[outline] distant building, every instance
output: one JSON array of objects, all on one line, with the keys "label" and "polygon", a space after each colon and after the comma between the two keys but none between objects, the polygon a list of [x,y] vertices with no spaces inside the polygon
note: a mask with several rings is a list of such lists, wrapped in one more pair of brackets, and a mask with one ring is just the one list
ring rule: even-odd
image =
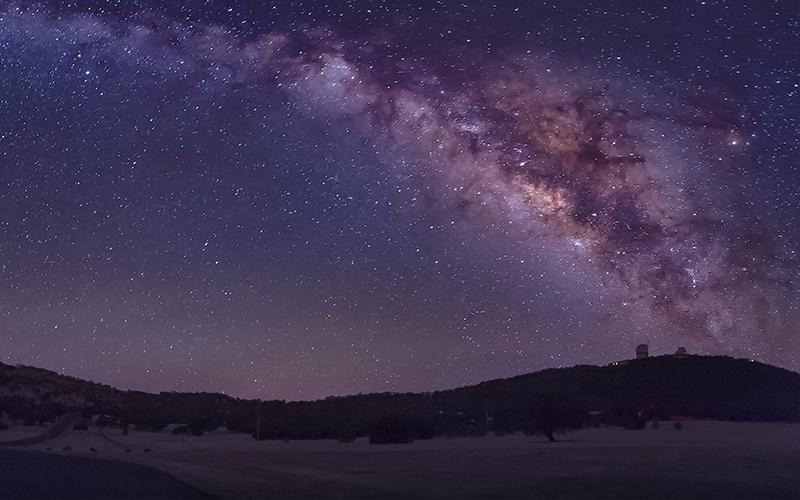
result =
[{"label": "distant building", "polygon": [[687,355],[687,352],[685,347],[679,347],[674,355],[683,356]]},{"label": "distant building", "polygon": [[[636,359],[648,358],[648,344],[641,344],[636,347]],[[623,360],[610,363],[609,366],[618,366],[627,365],[631,360]]]}]

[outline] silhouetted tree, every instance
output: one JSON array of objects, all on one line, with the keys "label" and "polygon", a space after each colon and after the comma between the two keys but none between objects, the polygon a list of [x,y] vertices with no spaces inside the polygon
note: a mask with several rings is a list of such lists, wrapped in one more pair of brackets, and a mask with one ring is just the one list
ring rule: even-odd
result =
[{"label": "silhouetted tree", "polygon": [[556,441],[554,433],[563,433],[568,431],[581,429],[587,414],[578,400],[573,396],[566,393],[546,393],[532,398],[528,403],[527,414],[529,420],[525,430],[526,434],[543,434],[552,442]]},{"label": "silhouetted tree", "polygon": [[435,419],[428,415],[419,415],[413,419],[412,425],[413,429],[413,435],[414,439],[418,439],[425,440],[434,438],[436,433],[436,424]]},{"label": "silhouetted tree", "polygon": [[413,442],[414,432],[412,423],[408,417],[399,413],[394,413],[386,416],[378,422],[370,437],[370,444],[394,444],[409,443]]},{"label": "silhouetted tree", "polygon": [[343,424],[337,431],[337,435],[336,438],[339,442],[344,443],[350,443],[355,441],[358,437],[356,427],[352,425]]}]

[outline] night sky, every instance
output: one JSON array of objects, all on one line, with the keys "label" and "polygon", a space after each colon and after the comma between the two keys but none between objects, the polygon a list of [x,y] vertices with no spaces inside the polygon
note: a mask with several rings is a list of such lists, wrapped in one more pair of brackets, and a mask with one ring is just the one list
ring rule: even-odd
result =
[{"label": "night sky", "polygon": [[800,360],[800,57],[800,6],[797,1],[425,1],[249,2],[245,1],[0,3],[0,361],[49,369],[125,389],[157,391],[213,391],[246,398],[301,400],[368,392],[441,390],[553,367],[607,363],[633,357],[636,344],[649,343],[651,355],[672,354],[682,345],[691,353],[745,357],[797,371]]}]

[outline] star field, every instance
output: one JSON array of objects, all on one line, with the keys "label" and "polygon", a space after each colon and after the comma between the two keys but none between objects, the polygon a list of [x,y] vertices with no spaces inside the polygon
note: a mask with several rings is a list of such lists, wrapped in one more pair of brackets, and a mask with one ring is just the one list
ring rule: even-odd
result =
[{"label": "star field", "polygon": [[691,354],[729,354],[798,370],[800,165],[798,153],[800,10],[793,1],[567,2],[421,2],[406,4],[366,1],[278,3],[191,1],[176,5],[112,2],[3,3],[0,12],[0,339],[2,362],[37,366],[127,389],[154,391],[211,391],[249,398],[309,399],[374,391],[433,391],[553,367],[631,358],[636,344],[649,343],[651,354],[669,354],[684,345]]}]

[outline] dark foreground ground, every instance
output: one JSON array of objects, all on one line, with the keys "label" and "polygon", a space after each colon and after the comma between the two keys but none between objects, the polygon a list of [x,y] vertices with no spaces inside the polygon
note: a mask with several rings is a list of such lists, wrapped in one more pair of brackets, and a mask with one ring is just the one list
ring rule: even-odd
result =
[{"label": "dark foreground ground", "polygon": [[[219,499],[278,499],[283,500],[332,499],[392,499],[482,500],[489,499],[753,499],[800,499],[800,425],[776,423],[742,423],[688,420],[682,423],[682,431],[673,430],[673,422],[664,422],[659,429],[630,431],[620,428],[586,429],[559,437],[561,442],[551,443],[545,438],[520,435],[426,440],[397,445],[370,445],[364,437],[351,444],[332,441],[255,441],[247,434],[217,432],[177,439],[170,432],[148,433],[93,428],[85,432],[71,431],[47,442],[26,446],[30,451],[0,449],[0,498],[209,498],[206,494],[186,485],[195,485]],[[68,445],[70,454],[45,450],[60,450]]]},{"label": "dark foreground ground", "polygon": [[181,482],[162,471],[141,465],[79,456],[68,456],[32,451],[0,448],[0,499],[84,499],[89,500],[112,499],[205,499],[212,498],[206,493]]}]

